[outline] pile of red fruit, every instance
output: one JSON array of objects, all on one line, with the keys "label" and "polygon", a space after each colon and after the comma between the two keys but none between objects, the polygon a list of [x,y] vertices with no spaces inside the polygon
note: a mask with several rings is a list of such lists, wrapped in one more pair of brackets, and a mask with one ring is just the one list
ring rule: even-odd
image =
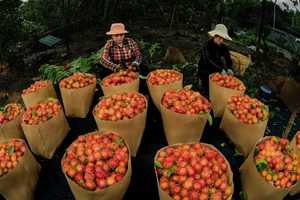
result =
[{"label": "pile of red fruit", "polygon": [[62,161],[62,171],[79,185],[84,188],[92,191],[101,190],[122,180],[126,173],[129,159],[129,155],[128,148],[120,136],[110,133],[103,135],[99,133],[90,133],[86,135],[80,136],[74,141],[68,149]]},{"label": "pile of red fruit", "polygon": [[196,115],[209,113],[211,108],[211,103],[197,92],[193,91],[186,87],[180,90],[171,89],[165,92],[164,92],[161,103],[166,108],[172,111],[172,112],[176,112],[182,114],[189,114]]},{"label": "pile of red fruit", "polygon": [[20,104],[14,103],[10,103],[5,106],[5,107],[0,110],[0,125],[2,124],[6,124],[6,123],[15,119],[22,111],[22,106]]},{"label": "pile of red fruit", "polygon": [[176,70],[164,69],[158,69],[154,71],[149,73],[147,80],[151,85],[163,85],[178,81],[182,79],[182,75],[177,71]]},{"label": "pile of red fruit", "polygon": [[[300,152],[300,133],[297,133],[295,137],[296,137],[296,142],[297,148]],[[1,120],[0,119],[0,121],[1,121]]]},{"label": "pile of red fruit", "polygon": [[24,142],[21,140],[11,140],[9,141],[8,141],[0,143],[0,177],[6,174],[7,173],[11,172],[21,159],[24,154],[26,150],[26,146]]},{"label": "pile of red fruit", "polygon": [[254,161],[256,165],[258,170],[261,174],[262,177],[272,185],[278,188],[289,188],[298,181],[300,180],[300,166],[299,159],[297,154],[291,152],[289,145],[289,140],[281,138],[275,136],[271,136],[266,140],[256,145],[254,153]]},{"label": "pile of red fruit", "polygon": [[86,87],[88,86],[96,83],[96,79],[94,75],[85,73],[75,73],[71,76],[67,77],[60,81],[59,86],[62,88],[73,89],[77,89],[81,88]]},{"label": "pile of red fruit", "polygon": [[139,74],[137,72],[129,71],[121,71],[114,73],[104,78],[101,83],[102,86],[107,87],[118,86],[123,84],[127,84],[132,82],[137,79]]},{"label": "pile of red fruit", "polygon": [[237,95],[232,97],[228,99],[227,104],[228,109],[233,113],[235,117],[241,121],[241,122],[250,124],[254,124],[267,120],[269,116],[269,111],[268,106],[267,106],[256,98],[251,98],[247,95],[243,95],[239,94]]},{"label": "pile of red fruit", "polygon": [[57,99],[49,98],[47,100],[39,102],[32,107],[29,107],[22,117],[22,119],[21,123],[25,124],[32,125],[40,124],[49,120],[53,117],[59,114],[59,113],[62,109],[62,107]]},{"label": "pile of red fruit", "polygon": [[228,75],[223,75],[219,73],[216,73],[211,76],[211,80],[218,85],[222,87],[229,88],[229,89],[245,91],[246,89],[245,85],[239,80],[236,77]]},{"label": "pile of red fruit", "polygon": [[31,84],[29,88],[23,90],[22,95],[24,95],[35,92],[40,89],[44,87],[45,87],[51,83],[51,81],[50,80],[46,80],[44,81],[36,81],[35,83]]},{"label": "pile of red fruit", "polygon": [[162,189],[174,199],[187,199],[191,200],[208,199],[227,199],[233,194],[233,186],[229,184],[229,178],[226,172],[229,168],[229,167],[224,157],[216,150],[211,149],[209,146],[198,142],[193,144],[186,144],[167,148],[158,152],[158,156],[155,162],[157,172],[159,180],[159,184]]},{"label": "pile of red fruit", "polygon": [[127,120],[133,118],[138,115],[142,113],[146,108],[146,101],[145,97],[138,93],[128,92],[122,92],[117,94],[113,94],[107,97],[102,98],[100,102],[95,106],[94,111],[94,115],[100,119],[105,120],[115,121],[120,120]]}]

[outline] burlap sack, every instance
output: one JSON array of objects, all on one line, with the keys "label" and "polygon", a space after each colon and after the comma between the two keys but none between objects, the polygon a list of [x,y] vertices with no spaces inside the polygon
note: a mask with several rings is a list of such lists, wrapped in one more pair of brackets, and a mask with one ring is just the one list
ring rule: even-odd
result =
[{"label": "burlap sack", "polygon": [[257,142],[249,155],[246,160],[239,169],[239,170],[241,177],[242,190],[244,195],[245,199],[250,200],[261,200],[265,199],[276,200],[280,200],[284,199],[284,198],[294,186],[293,186],[289,188],[277,188],[269,183],[265,180],[264,180],[259,171],[258,171],[254,161],[254,150],[256,145],[268,139],[270,137],[265,137],[263,138],[262,138],[258,141]]},{"label": "burlap sack", "polygon": [[172,111],[166,108],[161,104],[161,112],[164,129],[165,135],[169,145],[176,144],[176,143],[195,142],[199,142],[202,136],[203,131],[205,127],[208,117],[209,113],[200,115],[196,115],[180,114]]},{"label": "burlap sack", "polygon": [[[222,155],[225,159],[225,163],[226,163],[228,167],[226,172],[228,176],[228,186],[232,186],[233,191],[234,191],[233,173],[232,172],[230,165],[225,157],[218,149],[213,146],[209,144],[203,143],[201,143],[201,145],[205,145],[209,147],[214,150],[218,151],[220,155]],[[156,169],[156,168],[155,164],[154,167],[156,178],[158,188],[159,196],[160,200],[172,200],[173,198],[165,192],[164,191],[159,185],[159,181],[158,176]],[[194,144],[194,142],[192,143],[178,143],[174,145],[170,145],[162,148],[158,150],[154,158],[154,161],[156,161],[158,156],[158,153],[162,150],[164,150],[168,148],[169,147],[174,146],[178,146],[186,144]],[[232,198],[233,192],[231,196],[226,199],[229,200]]]},{"label": "burlap sack", "polygon": [[[293,153],[295,153],[299,156],[297,157],[300,157],[300,152],[297,147],[296,139],[296,135],[299,133],[300,135],[300,131],[298,131],[295,135],[293,139],[291,140],[290,144],[290,148],[294,150]],[[296,194],[300,193],[300,181],[298,181],[290,191],[289,194],[292,196]]]},{"label": "burlap sack", "polygon": [[64,107],[66,116],[71,117],[86,118],[87,115],[90,109],[94,96],[96,85],[96,83],[92,84],[83,88],[76,89],[72,89],[60,88],[60,90]]},{"label": "burlap sack", "polygon": [[126,120],[118,120],[116,121],[102,120],[95,116],[93,110],[93,115],[97,125],[99,131],[112,131],[118,133],[127,143],[130,149],[132,157],[136,157],[139,148],[143,135],[146,124],[146,120],[147,114],[148,104],[146,99],[141,93],[140,95],[144,97],[146,102],[146,108],[142,113],[138,115],[133,118]]},{"label": "burlap sack", "polygon": [[30,147],[31,151],[36,155],[49,159],[51,159],[56,151],[59,147],[66,136],[70,128],[67,121],[65,116],[63,110],[61,110],[58,115],[55,116],[49,120],[38,125],[30,125],[21,123],[23,130]]},{"label": "burlap sack", "polygon": [[35,159],[26,144],[24,140],[22,140],[26,146],[26,151],[21,159],[12,171],[0,177],[0,192],[6,200],[33,200],[36,187],[40,171],[40,166]]},{"label": "burlap sack", "polygon": [[104,96],[110,96],[111,94],[123,92],[139,92],[139,86],[140,82],[139,77],[138,78],[131,82],[126,84],[124,84],[117,86],[105,87],[100,84],[101,88],[103,92]]},{"label": "burlap sack", "polygon": [[251,59],[250,57],[245,56],[242,54],[232,51],[230,51],[230,54],[232,62],[232,68],[235,75],[239,76],[243,76],[246,70],[249,66]]},{"label": "burlap sack", "polygon": [[0,141],[15,138],[25,139],[25,136],[22,128],[20,122],[20,120],[23,114],[24,110],[22,108],[22,112],[13,120],[8,122],[8,123],[0,125]]},{"label": "burlap sack", "polygon": [[267,126],[268,120],[268,119],[262,122],[255,124],[247,124],[240,121],[234,116],[228,108],[226,108],[220,125],[220,129],[226,133],[226,134],[229,138],[235,145],[239,151],[243,154],[243,156],[247,157],[252,150],[254,146],[259,139],[263,138]]},{"label": "burlap sack", "polygon": [[281,90],[280,96],[283,101],[290,111],[293,111],[294,109],[294,107],[297,101],[297,99],[300,94],[300,84],[299,84],[293,80],[290,80],[286,79],[282,89]]},{"label": "burlap sack", "polygon": [[[181,80],[164,85],[153,85],[146,81],[149,92],[152,100],[155,105],[160,112],[160,109],[161,99],[165,91],[172,89],[179,89],[183,87],[183,76],[180,72],[182,78],[181,79]],[[147,80],[149,75],[148,73]]]},{"label": "burlap sack", "polygon": [[35,104],[36,104],[37,101],[42,99],[53,98],[57,99],[57,95],[54,88],[52,83],[51,83],[46,86],[42,88],[41,88],[35,92],[24,95],[21,95],[25,106],[26,108],[31,107]]},{"label": "burlap sack", "polygon": [[[110,186],[99,191],[90,191],[85,189],[80,186],[75,182],[65,175],[65,176],[73,194],[76,200],[122,200],[126,192],[131,180],[132,171],[131,162],[131,155],[130,148],[128,148],[129,153],[128,168],[126,173],[122,180]],[[66,156],[66,152],[61,160],[63,161]],[[99,133],[101,133],[105,134],[109,132],[103,131]],[[128,147],[125,138],[124,141]]]},{"label": "burlap sack", "polygon": [[242,94],[243,96],[245,91],[235,90],[219,86],[211,80],[211,76],[213,76],[213,74],[212,73],[209,77],[209,97],[210,101],[212,104],[212,110],[215,118],[216,117],[222,117],[224,113],[227,104],[227,100],[233,96],[235,96],[238,94]]}]

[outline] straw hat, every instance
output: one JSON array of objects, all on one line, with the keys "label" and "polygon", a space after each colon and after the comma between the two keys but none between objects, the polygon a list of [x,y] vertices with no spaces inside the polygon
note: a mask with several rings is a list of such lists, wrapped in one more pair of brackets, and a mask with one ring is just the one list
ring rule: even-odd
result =
[{"label": "straw hat", "polygon": [[127,29],[126,31],[125,28],[124,24],[120,23],[113,23],[110,28],[110,31],[105,33],[108,35],[110,35],[121,34],[128,33]]},{"label": "straw hat", "polygon": [[213,37],[216,35],[223,37],[223,38],[228,40],[232,40],[230,36],[229,37],[228,32],[226,26],[223,24],[217,24],[214,29],[214,30],[208,32],[209,35]]}]

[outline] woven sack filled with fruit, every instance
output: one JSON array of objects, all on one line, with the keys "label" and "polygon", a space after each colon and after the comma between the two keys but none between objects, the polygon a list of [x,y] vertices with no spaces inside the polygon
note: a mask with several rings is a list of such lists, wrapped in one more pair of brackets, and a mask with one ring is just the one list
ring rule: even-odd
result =
[{"label": "woven sack filled with fruit", "polygon": [[209,97],[210,101],[212,104],[212,110],[215,118],[216,117],[222,117],[226,108],[227,99],[238,94],[242,94],[243,95],[246,89],[245,85],[238,79],[235,77],[228,75],[222,75],[219,73],[214,73],[209,76]]},{"label": "woven sack filled with fruit", "polygon": [[234,189],[233,176],[230,165],[222,153],[213,146],[209,144],[195,142],[197,143],[180,143],[165,147],[157,151],[154,160],[154,166],[160,200],[185,199],[193,200],[206,199],[219,199],[230,200],[233,194]]},{"label": "woven sack filled with fruit", "polygon": [[0,192],[2,196],[6,199],[13,199],[32,200],[34,199],[35,189],[38,181],[40,170],[40,166],[30,151],[26,144],[24,140],[20,139],[8,139],[10,140],[1,141],[0,146]]},{"label": "woven sack filled with fruit", "polygon": [[245,198],[250,200],[263,199],[282,200],[294,187],[296,183],[300,180],[300,165],[299,158],[289,146],[289,140],[272,136],[267,136],[258,141],[244,163],[242,165],[239,170],[240,171],[242,188]]},{"label": "woven sack filled with fruit", "polygon": [[0,141],[15,138],[25,139],[25,136],[22,128],[20,123],[20,119],[24,111],[22,106],[20,104],[14,103],[10,103],[3,107],[0,107]]},{"label": "woven sack filled with fruit", "polygon": [[66,136],[70,129],[61,105],[57,99],[49,98],[46,100],[41,100],[32,107],[29,107],[23,115],[21,119],[21,125],[32,152],[37,155],[49,159],[51,159],[59,147]]},{"label": "woven sack filled with fruit", "polygon": [[85,73],[77,73],[64,79],[60,81],[59,85],[66,116],[71,117],[86,118],[87,115],[91,107],[94,96],[96,85],[96,78],[94,75]]},{"label": "woven sack filled with fruit", "polygon": [[49,80],[45,80],[43,81],[37,81],[32,84],[26,89],[23,90],[21,95],[25,106],[26,108],[31,107],[39,100],[42,99],[53,98],[57,98],[57,95],[53,86],[52,82]]},{"label": "woven sack filled with fruit", "polygon": [[132,71],[128,70],[124,71],[120,71],[109,75],[102,80],[100,85],[103,92],[104,96],[109,96],[116,93],[125,92],[139,92],[139,86],[140,82],[139,77],[139,73]]},{"label": "woven sack filled with fruit", "polygon": [[75,199],[82,200],[121,200],[125,194],[131,180],[132,171],[130,150],[125,140],[115,133],[109,131],[107,132],[104,131],[100,132],[94,132],[79,136],[69,147],[63,157],[61,162],[61,166]]},{"label": "woven sack filled with fruit", "polygon": [[159,111],[160,111],[160,103],[164,92],[170,89],[174,89],[176,90],[183,87],[183,74],[177,71],[168,69],[158,69],[154,71],[153,71],[148,74],[146,82],[148,87],[151,98],[153,102]]},{"label": "woven sack filled with fruit", "polygon": [[161,112],[165,135],[169,145],[184,142],[195,142],[200,141],[201,137],[209,116],[210,116],[211,105],[209,101],[202,96],[197,92],[191,90],[191,85],[176,90],[172,89],[165,91],[162,97],[161,102]]},{"label": "woven sack filled with fruit", "polygon": [[[290,148],[293,149],[294,149],[294,151],[298,156],[299,158],[300,156],[300,131],[298,131],[295,135],[293,139],[291,140],[290,144]],[[291,191],[288,193],[292,196],[296,194],[300,193],[300,182],[299,180],[291,190]]]},{"label": "woven sack filled with fruit", "polygon": [[247,95],[238,94],[238,95],[230,97],[227,101],[227,105],[220,125],[220,129],[226,133],[229,138],[235,145],[240,152],[245,156],[249,155],[253,148],[255,144],[259,139],[263,138],[267,125],[269,117],[269,110],[268,106],[263,103],[256,98],[251,98]]},{"label": "woven sack filled with fruit", "polygon": [[142,94],[134,92],[122,92],[105,97],[102,97],[100,101],[93,110],[93,115],[96,122],[97,126],[100,131],[108,130],[113,131],[119,134],[127,143],[129,147],[131,152],[131,156],[135,157],[138,151],[142,138],[146,124],[146,121],[148,105],[146,98]]}]

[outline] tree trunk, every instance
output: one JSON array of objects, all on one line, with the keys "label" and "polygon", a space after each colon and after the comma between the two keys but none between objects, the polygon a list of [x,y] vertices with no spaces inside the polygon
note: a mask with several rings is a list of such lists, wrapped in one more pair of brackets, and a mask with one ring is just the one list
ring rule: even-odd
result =
[{"label": "tree trunk", "polygon": [[266,1],[268,0],[264,0],[262,1],[261,12],[261,20],[259,26],[257,41],[256,54],[258,59],[260,50],[261,43],[262,33],[264,21],[265,13],[266,5]]},{"label": "tree trunk", "polygon": [[179,33],[180,35],[179,30],[179,17],[178,4],[178,0],[176,0],[176,16],[177,30],[176,34],[178,35]]},{"label": "tree trunk", "polygon": [[169,29],[171,29],[174,19],[176,7],[176,0],[174,0],[174,5],[173,9],[172,16]]},{"label": "tree trunk", "polygon": [[283,138],[288,138],[288,136],[292,127],[294,123],[294,121],[298,112],[300,111],[300,93],[298,93],[298,95],[297,100],[291,115],[287,126],[283,135]]},{"label": "tree trunk", "polygon": [[224,4],[224,0],[221,0],[220,3],[220,10],[219,15],[219,19],[223,24],[224,16],[224,7],[225,9]]}]

